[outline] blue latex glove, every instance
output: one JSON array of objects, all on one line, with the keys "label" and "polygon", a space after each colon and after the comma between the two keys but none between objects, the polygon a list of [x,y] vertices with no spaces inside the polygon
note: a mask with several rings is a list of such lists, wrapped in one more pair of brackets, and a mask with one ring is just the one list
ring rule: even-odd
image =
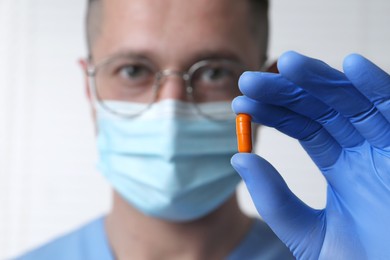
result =
[{"label": "blue latex glove", "polygon": [[263,218],[298,259],[390,259],[390,76],[362,56],[355,54],[348,56],[344,61],[344,74],[317,60],[306,57],[294,52],[287,52],[279,59],[278,66],[280,74],[253,72],[245,72],[240,79],[239,85],[244,96],[238,97],[233,101],[233,108],[236,113],[249,113],[254,121],[274,128],[298,140],[322,172],[327,181],[327,202],[325,210],[317,210],[309,207],[293,194],[277,171],[265,160],[254,154],[236,154],[232,159],[232,164],[242,177],[246,184],[257,209]]}]

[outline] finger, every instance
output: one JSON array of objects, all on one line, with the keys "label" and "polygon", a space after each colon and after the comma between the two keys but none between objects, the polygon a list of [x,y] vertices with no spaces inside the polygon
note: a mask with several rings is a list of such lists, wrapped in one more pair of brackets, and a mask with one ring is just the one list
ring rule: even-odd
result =
[{"label": "finger", "polygon": [[303,259],[317,259],[319,255],[304,255],[309,252],[320,252],[320,244],[322,243],[316,243],[311,250],[300,250],[299,244],[312,244],[311,241],[323,241],[324,231],[322,222],[324,216],[322,211],[314,210],[309,207],[293,194],[280,175],[274,168],[274,167],[265,160],[254,154],[247,154],[243,153],[234,155],[231,160],[232,165],[242,177],[246,185],[258,212],[277,235],[290,249],[294,251],[294,255]]},{"label": "finger", "polygon": [[359,134],[351,123],[344,117],[324,103],[293,83],[287,80],[278,74],[253,72],[246,72],[240,77],[239,86],[242,93],[252,99],[260,101],[263,103],[271,104],[284,107],[290,110],[314,120],[321,124],[334,138],[342,147],[353,147],[364,142],[364,138]]},{"label": "finger", "polygon": [[235,113],[243,113],[250,114],[254,122],[273,127],[282,132],[294,138],[299,140],[302,145],[319,168],[323,168],[333,165],[337,160],[341,152],[341,147],[320,124],[310,119],[284,108],[259,102],[248,98],[248,97],[241,96],[234,99],[232,107]]},{"label": "finger", "polygon": [[355,87],[372,102],[374,103],[377,108],[387,120],[390,123],[390,75],[388,74],[370,61],[362,56],[357,54],[351,54],[344,59],[343,67],[345,74]]},{"label": "finger", "polygon": [[376,108],[373,103],[360,93],[344,75],[321,61],[306,57],[294,52],[288,52],[279,59],[278,67],[282,76],[303,88],[309,93],[322,101],[348,118],[351,122],[364,138],[374,146],[381,148],[390,146],[390,125],[382,115]]}]

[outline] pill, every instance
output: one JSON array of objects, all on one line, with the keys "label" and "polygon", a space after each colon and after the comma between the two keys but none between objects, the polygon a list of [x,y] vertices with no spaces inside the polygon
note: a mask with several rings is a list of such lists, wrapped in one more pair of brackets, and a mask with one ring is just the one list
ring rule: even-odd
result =
[{"label": "pill", "polygon": [[252,149],[252,144],[251,123],[251,116],[247,114],[238,114],[236,118],[236,130],[238,147],[238,151],[241,153],[251,153]]}]

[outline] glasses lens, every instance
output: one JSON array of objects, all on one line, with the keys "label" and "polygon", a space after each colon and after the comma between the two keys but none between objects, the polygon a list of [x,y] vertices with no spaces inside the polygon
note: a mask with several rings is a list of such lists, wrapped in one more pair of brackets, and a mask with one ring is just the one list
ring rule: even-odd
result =
[{"label": "glasses lens", "polygon": [[151,104],[154,100],[155,93],[154,89],[155,73],[153,66],[144,60],[125,57],[121,57],[112,59],[98,66],[96,70],[94,79],[96,95],[101,105],[112,112],[118,114],[122,114],[126,116],[138,115],[147,106],[136,106],[128,111],[124,109],[118,111],[117,106],[113,106],[112,104],[116,104],[121,101],[124,102],[131,102],[143,104]]},{"label": "glasses lens", "polygon": [[[238,81],[239,77],[243,71],[242,67],[236,63],[224,60],[217,60],[215,61],[205,61],[194,65],[194,69],[189,71],[191,76],[190,83],[192,90],[193,103],[196,103],[199,112],[209,117],[214,118],[234,115],[230,107],[230,102],[235,97],[241,94],[238,88]],[[229,105],[223,107],[226,109],[213,109],[213,106],[209,106],[208,103],[225,103]]]}]

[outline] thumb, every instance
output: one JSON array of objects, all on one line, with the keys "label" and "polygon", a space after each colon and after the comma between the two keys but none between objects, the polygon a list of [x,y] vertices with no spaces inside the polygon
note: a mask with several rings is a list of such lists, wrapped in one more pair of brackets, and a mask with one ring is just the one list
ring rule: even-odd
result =
[{"label": "thumb", "polygon": [[[317,259],[320,250],[319,246],[323,240],[325,230],[323,228],[323,211],[315,210],[309,207],[293,194],[281,176],[271,164],[262,158],[254,154],[244,153],[234,154],[231,160],[231,164],[241,176],[246,185],[258,212],[275,233],[290,249],[293,253],[295,257],[307,259]],[[317,243],[312,243],[316,240]],[[311,244],[312,246],[306,246]]]}]

